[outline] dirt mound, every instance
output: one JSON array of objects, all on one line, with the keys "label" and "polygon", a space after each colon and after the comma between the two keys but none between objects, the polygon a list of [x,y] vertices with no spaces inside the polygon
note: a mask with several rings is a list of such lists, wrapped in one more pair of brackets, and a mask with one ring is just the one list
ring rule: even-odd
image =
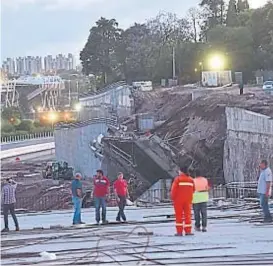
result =
[{"label": "dirt mound", "polygon": [[226,124],[225,107],[237,107],[271,116],[273,116],[273,97],[265,94],[257,89],[249,90],[247,94],[240,96],[234,94],[232,88],[227,92],[211,92],[204,96],[196,99],[181,107],[175,106],[176,110],[172,116],[164,123],[152,132],[156,134],[160,137],[173,149],[176,154],[175,160],[179,164],[191,159],[193,163],[196,167],[200,168],[203,173],[215,179],[223,177],[223,148],[226,135]]},{"label": "dirt mound", "polygon": [[179,91],[175,91],[172,89],[157,89],[150,92],[145,92],[139,91],[135,96],[135,113],[153,113],[156,120],[165,120],[172,116],[176,108],[184,106],[191,100],[191,93],[189,90]]}]

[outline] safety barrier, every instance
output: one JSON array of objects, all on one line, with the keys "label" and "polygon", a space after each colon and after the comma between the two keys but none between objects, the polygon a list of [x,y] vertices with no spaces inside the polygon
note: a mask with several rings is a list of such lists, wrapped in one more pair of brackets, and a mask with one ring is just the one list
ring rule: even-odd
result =
[{"label": "safety barrier", "polygon": [[1,151],[1,156],[0,154],[1,160],[17,156],[22,155],[39,152],[41,151],[50,150],[55,148],[55,143],[53,142],[49,142],[51,143],[46,143],[33,145],[22,147],[6,150]]},{"label": "safety barrier", "polygon": [[27,140],[40,139],[45,138],[49,138],[54,136],[54,133],[51,131],[47,131],[49,132],[44,132],[29,134],[21,135],[17,135],[11,136],[1,137],[1,143],[11,143],[23,141]]}]

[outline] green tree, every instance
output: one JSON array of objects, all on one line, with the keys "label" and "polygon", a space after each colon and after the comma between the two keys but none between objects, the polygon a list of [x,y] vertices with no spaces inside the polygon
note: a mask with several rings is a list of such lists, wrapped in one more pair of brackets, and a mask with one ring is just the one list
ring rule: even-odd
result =
[{"label": "green tree", "polygon": [[148,69],[149,62],[151,55],[151,51],[153,44],[149,34],[149,30],[145,24],[137,24],[136,24],[122,32],[120,41],[117,50],[117,54],[119,63],[120,71],[129,82],[136,80],[141,80],[149,78],[148,75]]},{"label": "green tree", "polygon": [[254,60],[253,59],[254,52],[253,45],[253,40],[250,29],[246,27],[231,27],[219,26],[209,31],[209,39],[210,49],[213,51],[219,51],[224,54],[227,60],[227,67],[234,71],[241,71],[245,73],[245,78],[247,79],[251,78],[252,72],[255,68],[253,64]]},{"label": "green tree", "polygon": [[83,69],[83,73],[87,75],[92,74],[101,77],[103,85],[114,80],[116,75],[115,71],[117,68],[117,63],[115,59],[116,46],[120,38],[121,31],[118,27],[118,22],[114,19],[109,20],[102,17],[101,19],[96,22],[96,26],[92,27],[87,41],[83,49],[80,54],[80,59],[82,63]]},{"label": "green tree", "polygon": [[202,16],[200,10],[196,8],[190,8],[188,12],[188,18],[189,22],[191,25],[192,33],[195,44],[196,43],[198,42],[198,29],[200,20]]},{"label": "green tree", "polygon": [[237,5],[237,9],[238,13],[245,12],[243,11],[249,10],[249,5],[248,0],[238,0]]},{"label": "green tree", "polygon": [[203,22],[200,27],[201,29],[200,35],[200,39],[204,41],[207,41],[207,35],[209,30],[217,26],[218,25],[222,25],[224,24],[225,12],[225,1],[223,0],[202,0],[200,4],[203,10]]},{"label": "green tree", "polygon": [[182,19],[178,18],[175,14],[169,13],[160,13],[157,17],[147,22],[150,30],[154,45],[152,50],[153,56],[153,60],[152,75],[153,79],[159,80],[162,78],[169,78],[173,76],[173,54],[175,55],[176,67],[175,72],[176,76],[180,76],[178,57],[179,52],[177,52],[178,45],[182,42],[186,42],[190,41],[194,39],[194,35],[192,35],[192,31],[190,22],[186,19]]},{"label": "green tree", "polygon": [[238,18],[237,13],[236,0],[230,0],[229,3],[227,12],[226,25],[229,27],[234,27],[238,26]]},{"label": "green tree", "polygon": [[201,7],[205,8],[208,13],[208,15],[210,19],[210,28],[220,24],[222,24],[224,23],[225,1],[223,0],[202,0],[200,4]]},{"label": "green tree", "polygon": [[18,108],[14,107],[6,107],[8,108],[4,108],[1,113],[1,118],[7,120],[16,119],[20,119],[21,117],[20,113]]},{"label": "green tree", "polygon": [[2,120],[1,123],[1,134],[4,133],[10,133],[14,131],[14,126],[6,121]]},{"label": "green tree", "polygon": [[255,55],[256,63],[256,68],[259,69],[269,69],[267,70],[273,69],[273,26],[272,28],[273,22],[273,2],[268,2],[264,7],[257,9],[253,11],[250,20],[250,24],[249,22],[251,32],[254,42]]},{"label": "green tree", "polygon": [[22,120],[20,124],[17,127],[16,125],[16,130],[21,131],[25,131],[30,132],[34,129],[34,125],[32,120]]}]

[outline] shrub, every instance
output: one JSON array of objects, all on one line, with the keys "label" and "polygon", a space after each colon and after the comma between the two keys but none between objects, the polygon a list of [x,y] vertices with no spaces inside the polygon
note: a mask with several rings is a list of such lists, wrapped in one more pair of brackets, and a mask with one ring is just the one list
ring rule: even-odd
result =
[{"label": "shrub", "polygon": [[21,131],[27,131],[29,132],[34,129],[34,126],[32,120],[22,120],[20,124],[17,127],[16,125],[16,130]]},{"label": "shrub", "polygon": [[39,120],[35,120],[33,123],[34,127],[37,128],[41,128],[42,126],[41,122]]},{"label": "shrub", "polygon": [[1,134],[5,133],[9,133],[14,132],[14,128],[15,129],[13,125],[8,123],[2,122],[1,125]]}]

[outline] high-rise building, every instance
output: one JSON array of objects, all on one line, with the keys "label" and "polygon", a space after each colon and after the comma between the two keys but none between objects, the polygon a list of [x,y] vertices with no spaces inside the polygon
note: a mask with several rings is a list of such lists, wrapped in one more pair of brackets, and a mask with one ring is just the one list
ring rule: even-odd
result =
[{"label": "high-rise building", "polygon": [[60,70],[64,70],[65,68],[65,58],[62,54],[58,54],[56,58],[57,69]]},{"label": "high-rise building", "polygon": [[3,72],[8,73],[9,71],[9,70],[8,66],[7,61],[3,61],[2,66],[2,68]]},{"label": "high-rise building", "polygon": [[25,73],[25,58],[21,57],[17,58],[16,59],[16,65],[17,69],[16,73],[19,75],[24,75]]},{"label": "high-rise building", "polygon": [[75,69],[74,58],[72,54],[70,52],[68,55],[68,70],[70,70]]},{"label": "high-rise building", "polygon": [[44,68],[45,72],[50,72],[52,70],[53,66],[52,63],[53,65],[53,60],[52,55],[47,55],[44,59]]},{"label": "high-rise building", "polygon": [[6,61],[4,61],[2,65],[2,69],[7,73],[11,75],[14,75],[16,73],[16,69],[15,65],[16,67],[15,60],[12,58],[7,58]]},{"label": "high-rise building", "polygon": [[36,63],[36,73],[42,73],[42,57],[36,56],[36,61],[35,59]]},{"label": "high-rise building", "polygon": [[15,60],[11,58],[8,58],[3,62],[2,67],[3,71],[11,75],[17,74],[20,75],[28,74],[28,75],[45,72],[55,72],[58,70],[70,70],[75,69],[75,63],[73,55],[70,52],[67,57],[62,54],[58,54],[55,58],[51,55],[47,55],[47,56],[43,58],[39,56],[33,56],[19,57]]},{"label": "high-rise building", "polygon": [[25,72],[27,75],[31,75],[33,70],[33,65],[32,60],[33,62],[33,58],[32,56],[28,56],[26,57],[25,58]]}]

